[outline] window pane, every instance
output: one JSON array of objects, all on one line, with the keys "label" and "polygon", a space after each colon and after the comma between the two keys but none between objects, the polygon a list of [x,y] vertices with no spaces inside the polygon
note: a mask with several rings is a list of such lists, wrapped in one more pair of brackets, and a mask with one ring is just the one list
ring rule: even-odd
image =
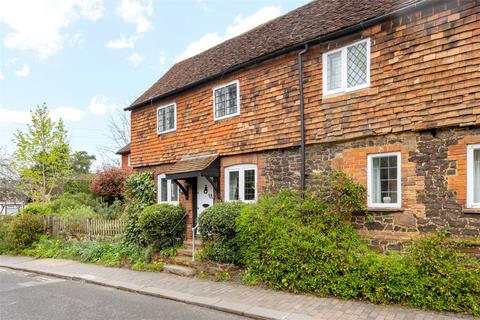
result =
[{"label": "window pane", "polygon": [[244,173],[244,180],[245,184],[244,189],[244,195],[245,199],[243,200],[254,200],[255,198],[255,170],[251,169],[253,170],[245,170]]},{"label": "window pane", "polygon": [[474,153],[473,175],[473,182],[474,180],[473,187],[473,202],[476,203],[480,203],[480,150],[478,149],[473,151]]},{"label": "window pane", "polygon": [[178,185],[172,181],[171,182],[171,201],[178,201]]},{"label": "window pane", "polygon": [[174,105],[170,105],[172,106],[168,107],[168,115],[169,113],[168,120],[168,126],[167,130],[173,130],[175,127],[175,109]]},{"label": "window pane", "polygon": [[362,42],[355,45],[351,46],[347,48],[347,88],[355,87],[367,83],[367,42]]},{"label": "window pane", "polygon": [[229,172],[229,200],[239,200],[239,172],[237,171],[233,171]]},{"label": "window pane", "polygon": [[214,98],[215,100],[215,116],[218,118],[232,114],[236,114],[238,109],[237,94],[237,84],[235,83],[215,90]]},{"label": "window pane", "polygon": [[332,90],[341,88],[341,52],[334,52],[336,53],[328,54],[327,57],[327,86],[328,90]]},{"label": "window pane", "polygon": [[167,194],[168,196],[167,189],[167,182],[168,182],[166,178],[161,178],[160,185],[160,190],[161,194],[160,201],[164,202],[168,201]]},{"label": "window pane", "polygon": [[372,183],[372,190],[371,195],[372,199],[372,203],[398,203],[397,176],[397,156],[374,157],[372,160],[372,171],[371,175]]},{"label": "window pane", "polygon": [[158,112],[158,132],[162,132],[165,131],[165,109],[159,109]]}]

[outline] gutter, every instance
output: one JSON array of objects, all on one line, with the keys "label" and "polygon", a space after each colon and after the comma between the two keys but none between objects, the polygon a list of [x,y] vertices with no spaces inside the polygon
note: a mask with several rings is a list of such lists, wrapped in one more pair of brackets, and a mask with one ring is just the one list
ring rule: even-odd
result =
[{"label": "gutter", "polygon": [[363,30],[375,24],[388,20],[389,18],[404,14],[410,11],[413,11],[431,4],[436,4],[448,1],[446,0],[422,0],[412,4],[387,13],[356,24],[311,40],[304,42],[300,44],[296,44],[256,58],[243,63],[239,64],[221,72],[185,86],[173,90],[164,94],[152,97],[149,99],[139,103],[131,105],[128,107],[124,108],[124,111],[130,111],[153,103],[167,97],[187,90],[213,80],[247,67],[251,66],[290,52],[298,50],[307,45],[311,46],[320,43],[328,41],[359,31]]},{"label": "gutter", "polygon": [[309,47],[308,43],[305,43],[303,50],[298,53],[298,62],[299,84],[300,108],[300,121],[301,143],[301,149],[300,147],[301,155],[300,178],[300,189],[303,197],[304,196],[305,186],[305,141],[304,104],[303,79],[303,59],[302,55],[308,51]]}]

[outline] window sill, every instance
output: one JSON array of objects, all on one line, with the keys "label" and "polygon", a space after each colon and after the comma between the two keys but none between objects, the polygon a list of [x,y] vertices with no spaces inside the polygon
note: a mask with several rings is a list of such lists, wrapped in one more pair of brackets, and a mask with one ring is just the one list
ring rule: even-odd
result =
[{"label": "window sill", "polygon": [[236,113],[234,114],[233,114],[225,116],[218,118],[214,118],[214,122],[218,122],[223,120],[227,120],[228,119],[233,118],[240,115],[240,113]]},{"label": "window sill", "polygon": [[406,209],[402,208],[382,208],[370,207],[365,210],[368,212],[402,212]]},{"label": "window sill", "polygon": [[463,213],[470,214],[480,214],[480,208],[464,208],[462,211]]}]

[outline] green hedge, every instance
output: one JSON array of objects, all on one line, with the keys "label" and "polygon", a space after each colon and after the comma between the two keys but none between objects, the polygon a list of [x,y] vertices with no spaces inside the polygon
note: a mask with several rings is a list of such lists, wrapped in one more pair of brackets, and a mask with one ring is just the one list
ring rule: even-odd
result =
[{"label": "green hedge", "polygon": [[155,204],[144,208],[138,219],[138,228],[141,230],[142,238],[147,246],[151,246],[158,250],[173,246],[180,242],[185,229],[185,211],[183,207],[167,204]]},{"label": "green hedge", "polygon": [[19,250],[30,247],[34,243],[39,240],[43,232],[43,222],[40,216],[28,213],[23,213],[16,216],[10,220],[3,235],[6,246],[10,249],[15,250]]},{"label": "green hedge", "polygon": [[295,292],[311,292],[322,296],[329,295],[345,298],[361,298],[377,303],[395,303],[444,311],[460,311],[480,316],[480,265],[477,260],[470,259],[456,252],[454,247],[447,245],[442,235],[417,241],[408,252],[384,255],[370,250],[364,241],[359,238],[350,224],[342,222],[340,217],[330,214],[328,208],[316,199],[307,196],[304,200],[293,192],[281,192],[277,194],[262,198],[256,203],[244,207],[238,219],[238,236],[246,272],[245,280],[249,282],[261,282],[277,289],[285,289]]},{"label": "green hedge", "polygon": [[241,208],[245,205],[238,202],[230,202],[228,203],[220,203],[210,207],[205,210],[200,217],[199,222],[199,227],[204,247],[203,252],[205,256],[214,261],[228,263],[241,264],[240,248],[236,234],[236,220],[240,213]]}]

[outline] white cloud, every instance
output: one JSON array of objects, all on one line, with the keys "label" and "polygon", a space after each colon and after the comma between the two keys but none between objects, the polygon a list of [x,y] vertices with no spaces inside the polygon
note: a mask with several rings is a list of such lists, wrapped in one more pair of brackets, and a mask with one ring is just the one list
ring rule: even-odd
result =
[{"label": "white cloud", "polygon": [[10,67],[10,66],[15,64],[18,60],[19,59],[15,57],[13,58],[8,59],[5,63],[5,67],[7,68]]},{"label": "white cloud", "polygon": [[117,106],[115,104],[110,102],[110,99],[104,96],[98,95],[97,95],[92,98],[88,107],[92,114],[97,115],[102,115],[106,113],[110,110],[114,110]]},{"label": "white cloud", "polygon": [[0,70],[0,80],[4,80],[4,77],[2,72]]},{"label": "white cloud", "polygon": [[61,118],[65,121],[78,121],[82,120],[85,115],[84,111],[77,108],[71,107],[57,107],[59,108],[52,109],[50,112],[50,116],[53,120],[57,120]]},{"label": "white cloud", "polygon": [[225,31],[224,35],[220,35],[218,32],[207,33],[199,39],[189,44],[183,53],[175,58],[176,62],[186,59],[204,51],[224,41],[234,37],[281,15],[281,9],[277,6],[268,6],[258,10],[250,16],[245,17],[241,14],[236,17],[231,25],[229,25]]},{"label": "white cloud", "polygon": [[30,67],[28,65],[24,64],[23,67],[22,67],[16,71],[15,70],[15,75],[18,77],[27,77],[30,73]]},{"label": "white cloud", "polygon": [[122,34],[121,34],[119,39],[111,40],[107,43],[107,47],[113,49],[133,48],[135,46],[135,42],[140,38],[137,36],[131,36],[127,38]]},{"label": "white cloud", "polygon": [[128,56],[127,59],[132,65],[132,66],[136,68],[144,59],[145,58],[136,52],[135,52]]},{"label": "white cloud", "polygon": [[140,0],[121,0],[120,5],[116,8],[115,13],[119,16],[125,21],[136,25],[136,31],[139,33],[146,32],[152,29],[152,25],[150,20],[147,18],[153,16],[153,4],[152,0],[148,0],[144,1]]},{"label": "white cloud", "polygon": [[102,17],[104,12],[103,0],[17,0],[13,1],[0,1],[0,23],[4,24],[8,27],[3,40],[6,47],[14,49],[27,50],[34,50],[39,58],[43,59],[62,50],[64,42],[69,40],[69,35],[64,30],[76,20],[80,18],[84,18],[95,21]]},{"label": "white cloud", "polygon": [[164,65],[166,62],[167,57],[165,52],[161,51],[163,52],[160,52],[159,59],[159,63],[160,65]]},{"label": "white cloud", "polygon": [[0,123],[17,124],[25,124],[29,123],[31,118],[30,113],[31,112],[25,111],[21,111],[9,110],[5,108],[0,105]]}]

